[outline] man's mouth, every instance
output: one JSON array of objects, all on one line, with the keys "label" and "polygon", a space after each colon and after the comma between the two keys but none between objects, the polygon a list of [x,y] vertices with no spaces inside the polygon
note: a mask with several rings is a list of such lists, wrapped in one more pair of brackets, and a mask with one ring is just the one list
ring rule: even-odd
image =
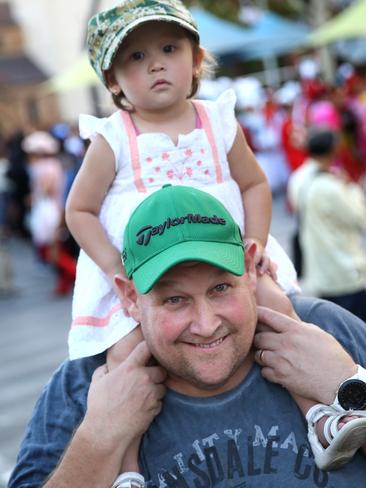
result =
[{"label": "man's mouth", "polygon": [[193,343],[192,345],[197,348],[208,349],[212,349],[222,344],[226,337],[227,336],[223,337],[222,337],[210,343]]}]

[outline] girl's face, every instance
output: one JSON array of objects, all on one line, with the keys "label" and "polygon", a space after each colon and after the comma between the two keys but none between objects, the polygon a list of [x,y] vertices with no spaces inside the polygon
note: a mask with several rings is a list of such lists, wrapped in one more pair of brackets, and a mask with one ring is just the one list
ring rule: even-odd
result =
[{"label": "girl's face", "polygon": [[199,70],[203,57],[203,49],[193,49],[193,44],[184,29],[174,24],[166,22],[148,22],[135,30],[126,38],[115,58],[112,68],[106,73],[106,77],[110,91],[115,94],[123,93],[125,97],[136,111],[159,111],[171,108],[185,101],[191,91],[194,71]]}]

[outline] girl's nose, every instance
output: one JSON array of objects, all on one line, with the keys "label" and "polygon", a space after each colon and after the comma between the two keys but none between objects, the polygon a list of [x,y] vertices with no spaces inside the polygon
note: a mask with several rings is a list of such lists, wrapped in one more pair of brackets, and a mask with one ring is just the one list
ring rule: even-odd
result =
[{"label": "girl's nose", "polygon": [[165,66],[163,62],[160,57],[161,56],[153,56],[155,57],[151,60],[150,67],[151,72],[156,72],[163,71],[165,68]]}]

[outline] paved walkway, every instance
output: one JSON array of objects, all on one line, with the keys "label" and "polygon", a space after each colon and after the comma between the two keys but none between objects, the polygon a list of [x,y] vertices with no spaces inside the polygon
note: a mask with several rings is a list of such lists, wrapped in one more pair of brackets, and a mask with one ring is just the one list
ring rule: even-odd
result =
[{"label": "paved walkway", "polygon": [[12,240],[7,246],[14,270],[16,294],[10,297],[0,299],[0,320],[2,337],[0,346],[0,479],[4,479],[14,463],[17,450],[24,431],[25,424],[31,413],[34,404],[42,388],[55,368],[66,356],[67,351],[66,346],[68,325],[70,321],[71,298],[60,299],[53,296],[54,277],[52,271],[36,261],[31,245],[25,241]]}]

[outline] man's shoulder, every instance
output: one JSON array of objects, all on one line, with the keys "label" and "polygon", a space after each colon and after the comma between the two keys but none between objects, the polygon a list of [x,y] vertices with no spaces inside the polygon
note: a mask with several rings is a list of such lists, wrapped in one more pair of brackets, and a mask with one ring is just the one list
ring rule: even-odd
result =
[{"label": "man's shoulder", "polygon": [[78,394],[82,394],[84,397],[84,391],[87,392],[94,370],[105,362],[105,355],[103,354],[93,356],[74,360],[65,360],[53,374],[48,383],[45,389],[49,392],[54,390],[60,394],[74,400],[77,398]]},{"label": "man's shoulder", "polygon": [[[365,357],[366,347],[366,324],[353,314],[341,307],[329,301],[311,297],[306,297],[299,295],[292,297],[293,306],[300,317],[304,322],[315,324],[336,338],[343,346],[356,360],[361,356]],[[365,363],[364,359],[361,363]]]}]

